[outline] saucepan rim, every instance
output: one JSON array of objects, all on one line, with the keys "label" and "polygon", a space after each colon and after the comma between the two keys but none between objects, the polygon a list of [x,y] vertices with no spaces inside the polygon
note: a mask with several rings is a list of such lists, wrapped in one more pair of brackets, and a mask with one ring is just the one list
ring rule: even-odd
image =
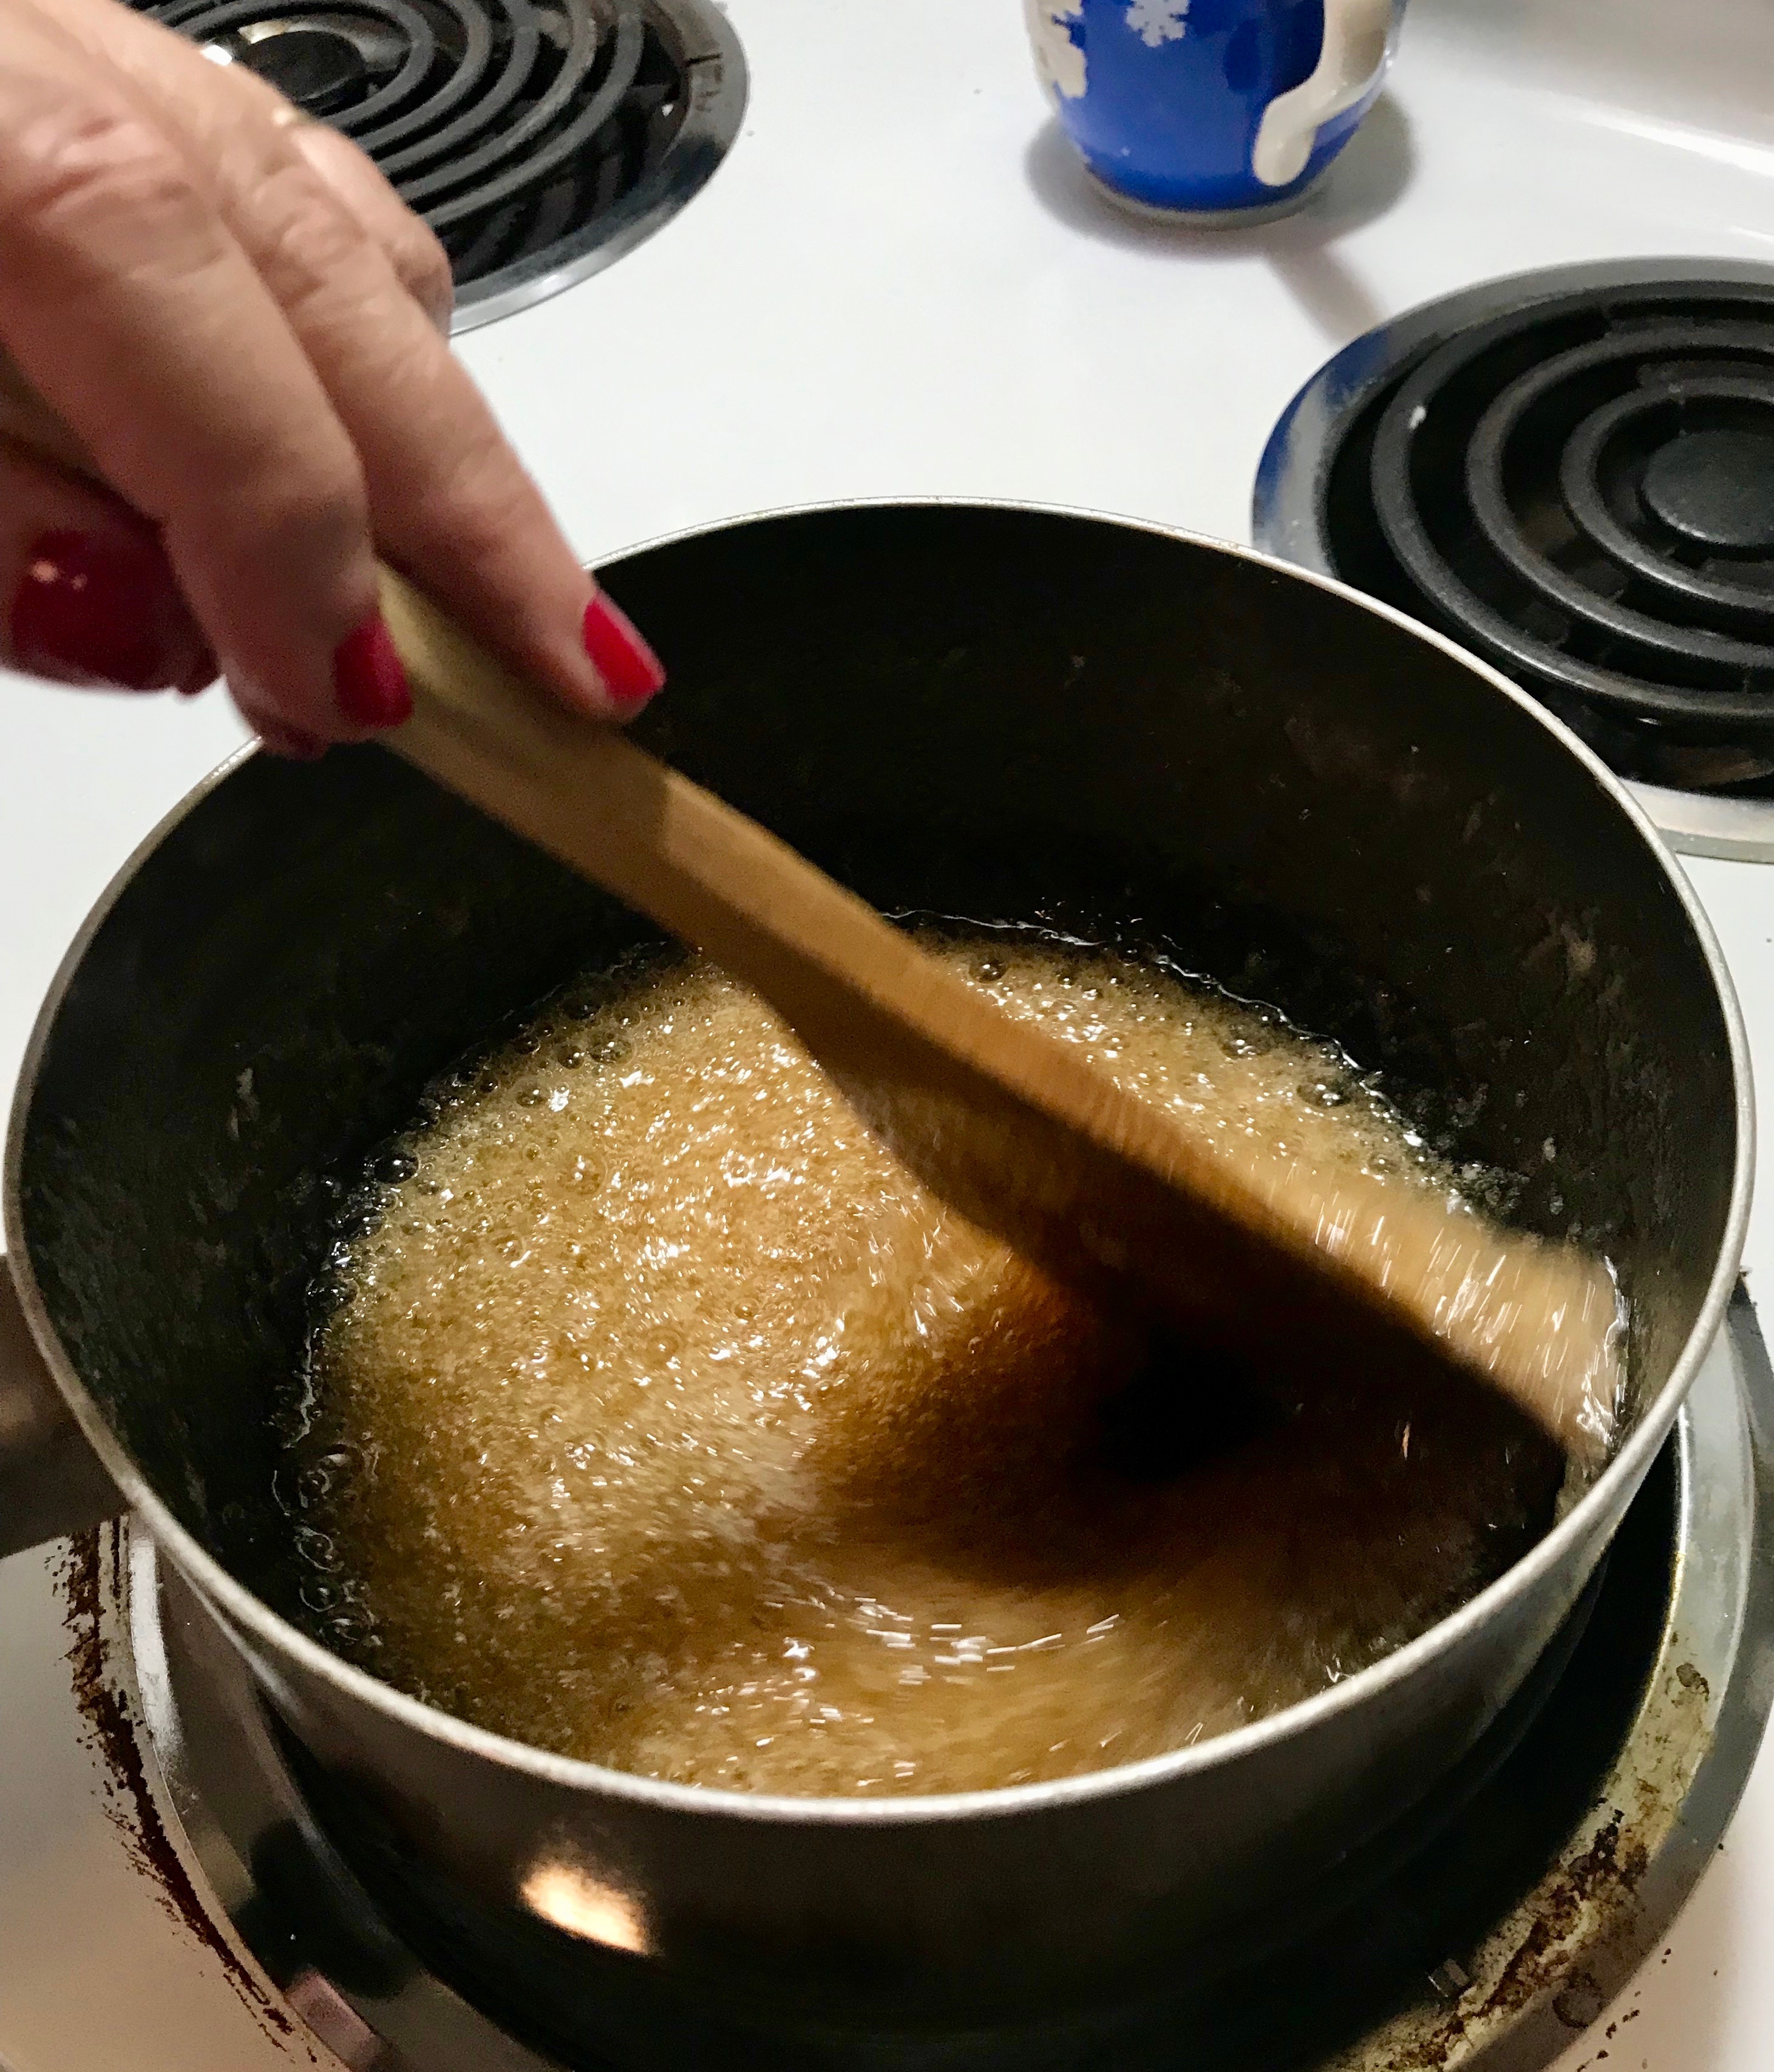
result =
[{"label": "saucepan rim", "polygon": [[23,1310],[57,1385],[130,1508],[274,1679],[278,1654],[404,1726],[547,1785],[727,1822],[876,1827],[976,1819],[1010,1819],[1130,1793],[1238,1761],[1379,1699],[1486,1622],[1507,1599],[1532,1589],[1645,1474],[1720,1326],[1736,1277],[1747,1223],[1754,1160],[1753,1096],[1747,1038],[1734,987],[1705,910],[1677,861],[1627,788],[1570,729],[1488,664],[1386,603],[1257,549],[1116,512],[1014,500],[930,496],[842,499],[756,511],[677,529],[610,556],[602,567],[688,541],[772,520],[891,509],[988,510],[1113,524],[1255,564],[1393,625],[1472,672],[1548,732],[1586,771],[1653,853],[1687,917],[1715,988],[1729,1044],[1736,1112],[1735,1162],[1723,1239],[1697,1320],[1661,1390],[1591,1487],[1528,1553],[1468,1602],[1376,1663],[1322,1692],[1244,1726],[1183,1749],[1071,1778],[965,1792],[890,1798],[796,1797],[663,1782],[554,1753],[469,1724],[398,1690],[324,1648],[233,1577],[180,1523],[145,1480],[81,1382],[50,1322],[29,1252],[21,1194],[26,1118],[61,1005],[93,940],[142,866],[171,831],[257,751],[251,746],[233,754],[192,789],[137,847],[97,900],[59,967],[35,1022],[11,1106],[4,1170],[3,1223]]}]

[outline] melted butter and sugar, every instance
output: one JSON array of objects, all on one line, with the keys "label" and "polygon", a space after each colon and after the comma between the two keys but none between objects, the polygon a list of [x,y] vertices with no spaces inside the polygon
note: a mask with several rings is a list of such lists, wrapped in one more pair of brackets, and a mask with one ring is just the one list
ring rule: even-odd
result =
[{"label": "melted butter and sugar", "polygon": [[[1176,1749],[1318,1692],[1420,1633],[1501,1572],[1546,1525],[1561,1469],[1554,1451],[1480,1392],[1455,1403],[1408,1399],[1380,1377],[1324,1379],[1291,1403],[1154,1365],[1145,1336],[1097,1314],[936,1202],[856,1120],[797,1043],[755,998],[705,963],[675,961],[545,1014],[409,1139],[344,1266],[346,1292],[317,1344],[310,1426],[290,1466],[316,1631],[395,1684],[477,1724],[549,1749],[662,1778],[795,1794],[952,1792],[1063,1776]],[[1133,1089],[1190,1117],[1209,1138],[1359,1168],[1399,1188],[1447,1190],[1450,1178],[1340,1055],[1257,1010],[1119,959],[1022,939],[950,952],[1010,1013],[1035,1018]]]}]

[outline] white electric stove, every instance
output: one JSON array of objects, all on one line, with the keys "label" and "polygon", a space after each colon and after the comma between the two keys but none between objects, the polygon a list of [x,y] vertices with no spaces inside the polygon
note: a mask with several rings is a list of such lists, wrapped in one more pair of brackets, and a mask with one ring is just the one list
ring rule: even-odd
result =
[{"label": "white electric stove", "polygon": [[[750,88],[727,157],[679,159],[680,208],[600,271],[567,249],[551,297],[497,269],[460,347],[588,561],[680,528],[788,504],[897,495],[1008,498],[1084,507],[1247,541],[1258,462],[1287,403],[1333,354],[1425,302],[1496,276],[1606,261],[1706,260],[1774,268],[1774,10],[1756,0],[1413,0],[1391,88],[1324,187],[1298,216],[1252,232],[1194,233],[1124,218],[1092,192],[1043,106],[1014,0],[733,0],[710,47],[736,33]],[[427,2065],[421,2049],[390,2057],[336,2000],[282,1996],[221,1920],[233,1895],[167,1879],[80,1677],[65,1546],[0,1564],[0,2067],[23,2072],[254,2072],[286,2065]],[[82,916],[129,850],[187,788],[245,737],[219,695],[190,705],[70,693],[6,679],[0,697],[0,1088],[12,1083],[39,999]],[[1774,2038],[1774,1753],[1764,1753],[1710,1868],[1616,1999],[1567,1998],[1568,2047],[1509,2062],[1515,2072],[1765,2072]],[[1733,972],[1762,1083],[1774,1086],[1774,801],[1696,796],[1663,802]],[[1774,1290],[1774,1188],[1752,1220],[1747,1261],[1750,1294]],[[739,624],[731,639],[768,646],[771,627]],[[670,660],[670,626],[645,628]]]}]

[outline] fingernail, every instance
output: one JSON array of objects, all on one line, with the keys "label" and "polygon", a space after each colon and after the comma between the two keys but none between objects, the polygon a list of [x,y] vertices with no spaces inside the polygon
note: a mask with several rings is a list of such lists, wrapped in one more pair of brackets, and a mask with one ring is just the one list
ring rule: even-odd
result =
[{"label": "fingernail", "polygon": [[400,725],[411,716],[412,700],[405,672],[380,611],[365,619],[337,648],[332,661],[337,702],[344,717],[353,726],[378,730]]},{"label": "fingernail", "polygon": [[282,758],[307,762],[318,760],[326,754],[329,744],[324,740],[298,730],[287,728],[270,722],[254,722],[254,728],[262,746]]},{"label": "fingernail", "polygon": [[163,558],[151,544],[69,531],[46,532],[33,543],[13,602],[10,629],[13,655],[19,668],[77,684],[142,690],[177,683],[194,665],[196,644],[186,612]]},{"label": "fingernail", "polygon": [[584,649],[618,705],[639,709],[664,686],[666,673],[656,655],[623,610],[601,591],[587,605],[582,625]]}]

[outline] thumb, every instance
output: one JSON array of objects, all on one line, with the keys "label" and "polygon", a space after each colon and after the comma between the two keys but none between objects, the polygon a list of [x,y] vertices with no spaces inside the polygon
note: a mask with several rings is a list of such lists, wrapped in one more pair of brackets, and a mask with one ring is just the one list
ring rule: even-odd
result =
[{"label": "thumb", "polygon": [[75,684],[137,690],[202,689],[217,673],[207,644],[179,592],[152,527],[131,508],[101,488],[40,462],[0,438],[0,660],[20,670]]}]

